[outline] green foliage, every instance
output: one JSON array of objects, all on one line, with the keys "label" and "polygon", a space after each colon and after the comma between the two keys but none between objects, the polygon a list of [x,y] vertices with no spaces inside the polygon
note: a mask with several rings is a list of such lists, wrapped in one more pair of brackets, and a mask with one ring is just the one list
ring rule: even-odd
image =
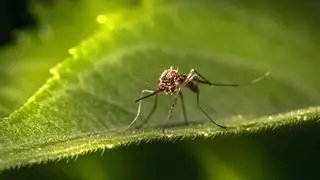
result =
[{"label": "green foliage", "polygon": [[[317,121],[319,117],[320,85],[317,81],[317,72],[320,62],[312,61],[319,58],[317,37],[312,38],[311,30],[297,18],[295,23],[287,23],[279,18],[276,13],[255,11],[233,1],[217,2],[201,1],[196,3],[191,1],[152,2],[147,0],[140,3],[134,3],[124,6],[112,6],[105,2],[97,2],[81,1],[74,6],[74,2],[64,2],[56,6],[51,13],[38,9],[40,17],[51,23],[49,29],[41,28],[39,39],[38,34],[19,35],[19,45],[2,52],[0,59],[4,64],[0,69],[4,77],[0,83],[5,88],[0,91],[0,114],[4,117],[0,122],[0,169],[73,157],[88,152],[109,149],[133,143],[158,139],[165,141],[180,138],[210,137],[249,133],[259,133],[263,130],[273,130],[291,125],[301,126]],[[153,89],[162,70],[171,66],[176,66],[186,74],[191,68],[195,68],[213,82],[246,82],[270,70],[272,74],[265,80],[250,86],[235,88],[213,88],[201,86],[201,104],[216,121],[229,127],[227,130],[220,129],[209,123],[196,106],[194,94],[185,91],[188,116],[191,121],[200,124],[168,128],[166,134],[161,133],[161,126],[170,106],[171,97],[161,96],[158,108],[148,125],[152,128],[125,132],[121,131],[134,119],[137,106],[132,102],[139,96],[142,89]],[[172,123],[182,124],[181,108],[177,106],[172,117]],[[143,111],[145,115],[152,106],[152,97],[144,102]],[[228,178],[237,179],[235,175],[229,174]],[[220,165],[221,172],[228,171]],[[69,48],[80,41],[79,45]],[[47,72],[50,67],[51,75]],[[210,157],[218,161],[216,157]],[[96,23],[95,19],[102,24]]]}]

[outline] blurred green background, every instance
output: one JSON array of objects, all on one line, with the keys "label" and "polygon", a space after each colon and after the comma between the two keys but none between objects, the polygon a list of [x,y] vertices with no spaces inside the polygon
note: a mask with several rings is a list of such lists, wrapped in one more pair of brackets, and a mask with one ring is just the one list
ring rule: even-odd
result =
[{"label": "blurred green background", "polygon": [[[253,179],[316,179],[318,175],[320,142],[319,124],[310,123],[301,127],[297,126],[279,128],[275,131],[262,132],[257,134],[245,134],[228,137],[217,137],[213,139],[186,139],[175,143],[162,141],[128,146],[102,152],[97,152],[75,158],[15,169],[6,170],[0,173],[0,179],[112,179],[228,179],[232,180]],[[1,24],[0,28],[2,45],[0,51],[0,117],[5,117],[18,108],[51,76],[49,70],[68,56],[68,50],[94,33],[100,27],[95,18],[100,14],[115,12],[124,8],[132,9],[144,7],[151,9],[166,1],[129,0],[114,1],[102,0],[71,0],[65,1],[53,0],[47,1],[39,0],[20,1],[1,1]],[[299,104],[292,104],[292,107],[304,107],[308,105],[316,105],[320,102],[318,77],[319,57],[319,35],[320,29],[318,21],[320,4],[316,1],[288,0],[279,1],[273,0],[253,1],[228,0],[223,2],[224,7],[229,7],[230,13],[239,9],[245,14],[239,14],[240,17],[255,19],[246,26],[255,28],[255,23],[260,23],[265,26],[266,33],[261,35],[243,36],[244,43],[234,42],[239,44],[238,54],[252,58],[259,57],[261,61],[254,63],[258,67],[267,67],[276,72],[279,77],[288,79],[299,88],[303,89],[306,98],[300,100]],[[263,56],[258,49],[268,48],[270,45],[279,47],[277,52],[270,51],[268,56]],[[295,32],[291,34],[278,34],[270,32],[271,26],[286,29],[282,32]],[[255,48],[257,44],[250,44],[257,39],[261,39],[267,45]],[[300,57],[305,57],[301,59],[281,61],[281,54],[286,59]],[[251,52],[241,48],[242,44],[252,47]],[[239,29],[231,29],[228,31],[248,30],[242,28],[243,24],[239,24]],[[273,18],[257,18],[259,15]],[[291,43],[281,44],[283,39]],[[229,27],[237,27],[236,23]],[[229,18],[223,16],[224,21]],[[217,52],[224,49],[217,48]],[[257,17],[251,17],[254,13]]]}]

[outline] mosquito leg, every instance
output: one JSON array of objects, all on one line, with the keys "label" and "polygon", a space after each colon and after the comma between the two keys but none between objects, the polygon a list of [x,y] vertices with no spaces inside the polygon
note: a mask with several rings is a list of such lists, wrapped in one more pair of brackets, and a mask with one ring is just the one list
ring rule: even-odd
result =
[{"label": "mosquito leg", "polygon": [[163,127],[162,132],[165,133],[165,127],[171,116],[171,114],[179,97],[181,96],[177,95],[174,100],[169,111],[166,119],[163,125]]},{"label": "mosquito leg", "polygon": [[179,94],[181,102],[182,109],[183,113],[183,117],[186,125],[187,123],[188,125],[188,121],[186,111],[184,100],[184,98],[182,93],[180,90]]},{"label": "mosquito leg", "polygon": [[[137,112],[136,116],[128,126],[126,129],[126,130],[129,129],[135,124],[141,113],[141,110],[142,100],[139,100],[139,103]],[[157,96],[157,94],[155,94],[155,92],[151,90],[142,90],[141,93],[141,97],[140,99],[144,97],[143,95],[146,93],[148,93],[153,94]],[[150,118],[155,109],[156,105],[154,107],[154,108],[148,116],[148,118]],[[156,102],[154,103],[156,104]]]},{"label": "mosquito leg", "polygon": [[203,84],[207,84],[211,86],[222,86],[235,87],[244,86],[257,83],[261,81],[265,78],[270,75],[270,72],[266,72],[265,74],[258,77],[248,82],[247,82],[240,84],[235,84],[219,83],[213,83],[208,80],[198,72],[196,70],[192,69],[191,71],[195,73],[197,76],[201,78],[202,79],[196,78],[195,79],[196,81]]},{"label": "mosquito leg", "polygon": [[152,109],[148,115],[142,122],[139,126],[136,126],[136,129],[140,129],[142,127],[147,123],[149,119],[152,115],[156,109],[157,107],[158,95],[156,94],[155,96],[153,108]]},{"label": "mosquito leg", "polygon": [[199,97],[199,92],[195,93],[197,94],[197,104],[199,108],[206,116],[209,120],[217,126],[222,128],[226,129],[226,127],[218,124],[212,119],[209,115],[201,106],[199,100],[200,102]]},{"label": "mosquito leg", "polygon": [[197,71],[194,69],[192,69],[193,72],[203,80],[199,80],[201,83],[206,84],[212,85],[214,83],[212,83]]}]

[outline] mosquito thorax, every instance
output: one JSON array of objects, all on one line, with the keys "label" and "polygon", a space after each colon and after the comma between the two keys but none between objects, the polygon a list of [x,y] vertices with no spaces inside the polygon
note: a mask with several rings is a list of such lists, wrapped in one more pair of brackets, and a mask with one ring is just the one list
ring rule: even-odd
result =
[{"label": "mosquito thorax", "polygon": [[157,91],[160,93],[171,95],[178,93],[180,89],[182,84],[185,82],[186,78],[186,76],[179,73],[179,72],[178,68],[176,68],[170,67],[170,68],[165,70],[161,75],[159,79],[159,82],[157,87]]}]

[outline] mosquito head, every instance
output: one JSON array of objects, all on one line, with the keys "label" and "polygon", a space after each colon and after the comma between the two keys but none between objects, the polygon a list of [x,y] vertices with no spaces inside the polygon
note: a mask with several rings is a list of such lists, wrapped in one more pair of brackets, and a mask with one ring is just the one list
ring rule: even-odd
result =
[{"label": "mosquito head", "polygon": [[179,92],[181,85],[185,82],[186,78],[186,76],[179,73],[179,72],[178,68],[170,67],[170,68],[165,70],[161,75],[159,79],[159,82],[156,91],[160,93],[171,95],[176,93]]}]

